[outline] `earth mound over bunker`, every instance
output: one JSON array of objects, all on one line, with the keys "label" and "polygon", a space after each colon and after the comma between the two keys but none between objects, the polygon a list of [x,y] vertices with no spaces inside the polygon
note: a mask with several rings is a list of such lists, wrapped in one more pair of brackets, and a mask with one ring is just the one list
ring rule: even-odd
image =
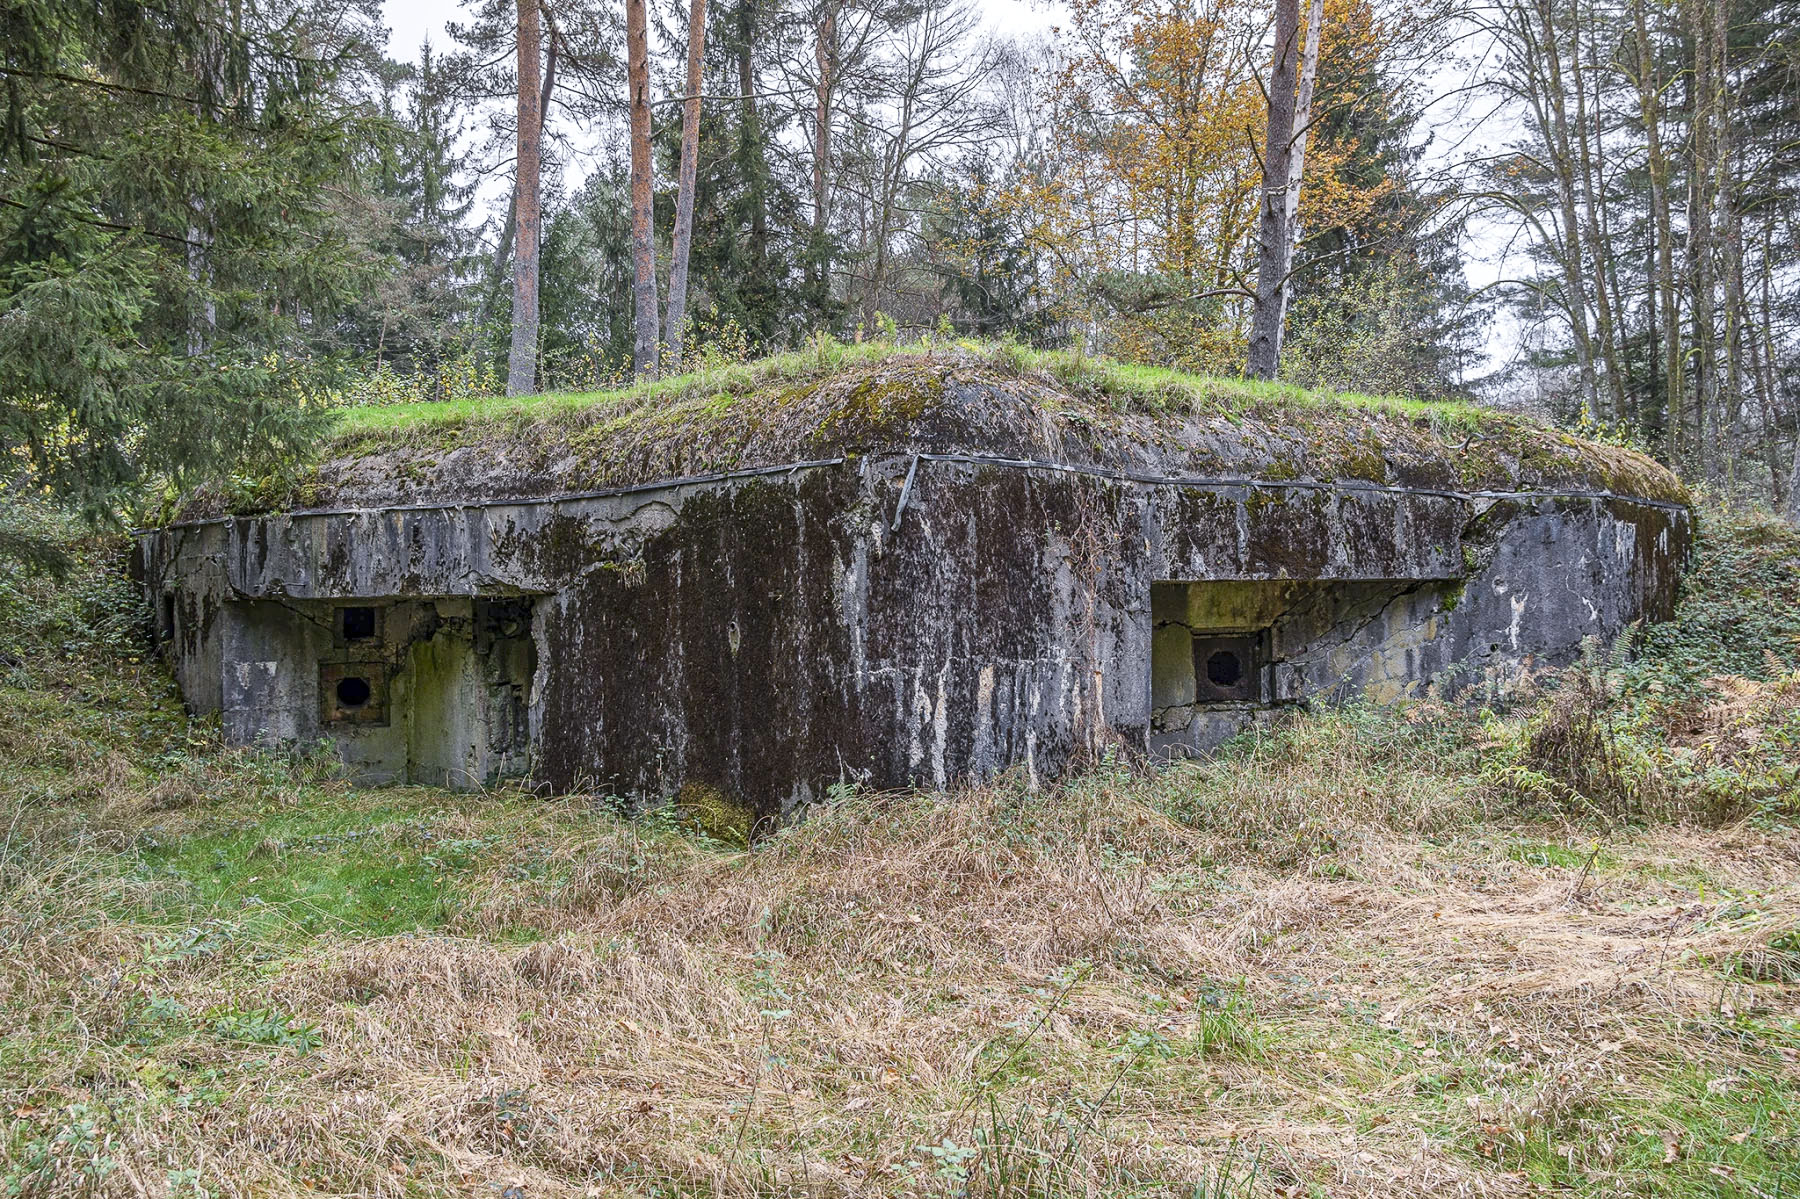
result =
[{"label": "earth mound over bunker", "polygon": [[932,354],[844,349],[839,362],[750,365],[626,394],[355,412],[274,513],[238,512],[223,494],[199,497],[184,521],[143,537],[147,579],[190,702],[219,710],[237,740],[331,739],[367,775],[470,784],[520,772],[553,789],[593,789],[650,801],[687,795],[773,817],[840,781],[937,785],[1015,765],[1043,773],[1109,747],[1160,755],[1197,752],[1288,704],[1365,694],[1394,699],[1427,686],[1503,688],[1523,672],[1667,611],[1690,523],[1680,483],[1649,459],[1483,410],[1298,393],[1014,352]]}]

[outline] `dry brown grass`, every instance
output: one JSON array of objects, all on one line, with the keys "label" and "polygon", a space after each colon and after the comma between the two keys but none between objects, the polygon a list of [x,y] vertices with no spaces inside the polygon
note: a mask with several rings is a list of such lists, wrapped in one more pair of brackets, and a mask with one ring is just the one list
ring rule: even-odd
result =
[{"label": "dry brown grass", "polygon": [[[1509,820],[1462,773],[1401,740],[1374,748],[1350,726],[1323,722],[1225,767],[1186,768],[1147,778],[1108,770],[1035,794],[1014,779],[949,795],[854,797],[744,854],[711,849],[660,828],[596,817],[537,845],[550,867],[534,882],[507,851],[473,868],[440,931],[369,938],[352,929],[293,939],[246,938],[176,953],[106,853],[96,846],[7,866],[7,930],[0,934],[0,1011],[17,1022],[2,1057],[12,1171],[33,1195],[299,1194],[638,1195],[1522,1195],[1561,1176],[1596,1194],[1707,1194],[1696,1179],[1741,1177],[1744,1195],[1775,1193],[1730,1155],[1738,1131],[1769,1170],[1793,1167],[1797,973],[1786,936],[1800,926],[1800,841],[1788,829],[1635,829],[1594,844],[1594,827]],[[295,801],[275,792],[226,813],[153,790],[113,839],[212,827]],[[268,1008],[318,1026],[310,1053],[220,1035],[221,1016]],[[558,804],[501,796],[442,816],[444,835],[469,836],[501,818],[511,838]],[[1687,1080],[1755,1119],[1702,1145],[1671,1101]],[[34,1144],[51,1165],[25,1172]]]}]

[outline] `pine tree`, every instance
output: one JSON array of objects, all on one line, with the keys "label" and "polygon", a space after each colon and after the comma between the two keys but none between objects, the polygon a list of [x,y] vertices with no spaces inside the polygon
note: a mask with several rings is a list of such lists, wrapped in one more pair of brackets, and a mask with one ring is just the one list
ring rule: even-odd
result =
[{"label": "pine tree", "polygon": [[1044,306],[1039,290],[1035,257],[1025,233],[1004,199],[1007,188],[996,179],[996,169],[985,157],[975,154],[965,160],[957,177],[940,181],[931,191],[937,203],[927,219],[923,237],[925,266],[942,279],[947,311],[958,331],[988,338],[1011,332],[1031,339],[1043,333]]},{"label": "pine tree", "polygon": [[[516,0],[465,0],[466,19],[449,23],[448,31],[459,50],[445,56],[442,67],[446,93],[463,109],[486,108],[492,119],[481,162],[470,164],[474,176],[503,176],[509,184],[500,205],[497,234],[490,239],[476,294],[474,324],[496,358],[509,359],[517,225],[518,10]],[[541,70],[538,108],[544,125],[538,142],[540,202],[545,218],[557,198],[560,166],[571,154],[570,134],[585,132],[611,114],[619,91],[620,35],[616,14],[598,0],[540,0],[538,6]],[[540,262],[539,290],[550,286]],[[540,301],[539,337],[544,334]],[[539,221],[542,230],[551,218]]]},{"label": "pine tree", "polygon": [[628,169],[615,161],[595,171],[580,190],[551,217],[547,227],[541,261],[544,283],[541,294],[542,348],[547,387],[595,388],[623,376],[631,363],[634,335],[632,235]]}]

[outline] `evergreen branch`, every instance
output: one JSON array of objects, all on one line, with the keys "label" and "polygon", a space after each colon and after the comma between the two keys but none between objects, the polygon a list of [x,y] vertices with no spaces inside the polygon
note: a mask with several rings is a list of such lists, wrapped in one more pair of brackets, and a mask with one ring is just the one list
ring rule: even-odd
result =
[{"label": "evergreen branch", "polygon": [[150,98],[170,100],[181,104],[198,106],[204,103],[201,98],[89,78],[53,71],[36,71],[4,66],[0,66],[0,75],[5,75],[26,78],[47,79],[109,91],[133,94]]},{"label": "evergreen branch", "polygon": [[92,158],[103,161],[112,161],[114,156],[87,149],[68,143],[40,137],[28,133],[21,135],[25,140],[41,146],[65,151],[79,156]]},{"label": "evergreen branch", "polygon": [[[109,221],[99,218],[65,210],[56,215],[92,226],[118,232],[140,234],[186,247],[205,250],[215,248],[208,243],[191,240],[181,236],[157,232],[141,226],[128,225]],[[8,197],[0,197],[0,204],[27,212],[46,211],[43,207],[30,205]]]}]

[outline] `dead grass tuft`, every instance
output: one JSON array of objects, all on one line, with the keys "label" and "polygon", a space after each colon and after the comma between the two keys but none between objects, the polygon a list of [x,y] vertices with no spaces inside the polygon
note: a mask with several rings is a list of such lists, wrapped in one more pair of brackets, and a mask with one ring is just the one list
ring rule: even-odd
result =
[{"label": "dead grass tuft", "polygon": [[455,1005],[513,995],[519,982],[502,955],[489,945],[436,936],[388,938],[349,944],[325,962],[309,961],[289,999],[302,1000],[311,982],[316,979],[317,997],[330,1001],[405,1000],[420,1007],[443,1004]]}]

